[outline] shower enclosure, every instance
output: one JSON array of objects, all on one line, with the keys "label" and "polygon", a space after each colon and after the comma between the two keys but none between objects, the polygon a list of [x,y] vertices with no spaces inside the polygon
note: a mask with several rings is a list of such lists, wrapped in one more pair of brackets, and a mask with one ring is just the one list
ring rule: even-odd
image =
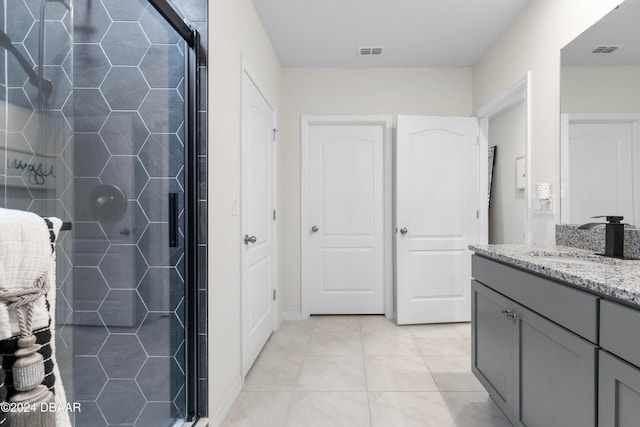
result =
[{"label": "shower enclosure", "polygon": [[80,427],[120,425],[157,427],[179,425],[204,413],[202,392],[206,381],[206,358],[203,325],[207,310],[198,287],[205,281],[206,266],[197,264],[203,258],[202,241],[198,239],[198,215],[203,213],[204,173],[197,167],[203,161],[197,138],[203,138],[202,105],[198,103],[201,67],[199,32],[192,29],[188,14],[194,11],[201,17],[206,16],[206,0],[0,0],[0,207],[27,210],[46,216],[57,216],[68,223],[67,230],[61,232],[57,243],[56,354],[68,401],[80,404],[81,411],[70,413],[73,425]]}]

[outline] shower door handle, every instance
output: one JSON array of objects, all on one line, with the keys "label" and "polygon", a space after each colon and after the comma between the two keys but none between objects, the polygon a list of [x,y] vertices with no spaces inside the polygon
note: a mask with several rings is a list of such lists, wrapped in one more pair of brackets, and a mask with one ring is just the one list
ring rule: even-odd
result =
[{"label": "shower door handle", "polygon": [[169,247],[178,247],[179,221],[178,197],[178,193],[169,193]]}]

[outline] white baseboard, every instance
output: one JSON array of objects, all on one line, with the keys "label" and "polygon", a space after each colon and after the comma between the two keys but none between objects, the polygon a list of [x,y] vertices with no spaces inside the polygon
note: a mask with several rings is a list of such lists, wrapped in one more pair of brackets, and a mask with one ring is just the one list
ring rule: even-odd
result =
[{"label": "white baseboard", "polygon": [[209,425],[212,427],[217,427],[221,426],[223,422],[229,413],[241,391],[243,387],[243,382],[241,377],[239,377],[225,398],[222,404],[217,412],[209,420]]},{"label": "white baseboard", "polygon": [[296,311],[291,311],[287,312],[283,312],[281,315],[281,320],[303,320],[308,318],[310,316],[306,315],[306,316],[301,313],[302,312]]}]

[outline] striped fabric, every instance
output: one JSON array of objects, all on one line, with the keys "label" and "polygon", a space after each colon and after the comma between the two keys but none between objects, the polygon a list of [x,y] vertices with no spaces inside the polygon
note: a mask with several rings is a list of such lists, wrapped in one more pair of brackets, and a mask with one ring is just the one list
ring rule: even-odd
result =
[{"label": "striped fabric", "polygon": [[[55,278],[55,242],[56,234],[60,229],[62,221],[56,218],[44,218],[32,213],[0,208],[0,287],[4,289],[25,289],[31,287],[37,278],[46,272],[50,283],[50,291],[34,302],[32,331],[41,347],[38,351],[43,357],[45,377],[41,384],[48,388],[54,395],[56,404],[66,407],[66,396],[60,380],[59,370],[55,363],[55,322],[55,296],[56,291]],[[0,402],[6,401],[18,393],[13,386],[13,374],[11,369],[16,359],[14,355],[21,332],[14,313],[10,312],[5,301],[0,301],[0,385]],[[62,411],[55,411],[55,426],[60,427],[71,427],[69,413]],[[7,419],[6,414],[0,413],[0,427],[10,424],[14,418],[13,414]],[[34,427],[38,426],[41,421],[34,421]]]},{"label": "striped fabric", "polygon": [[[52,358],[51,345],[51,334],[48,327],[33,332],[36,337],[36,343],[42,346],[38,352],[43,356],[45,371],[45,378],[42,383],[51,391],[55,393],[54,387],[55,381],[55,377],[53,373],[54,363]],[[18,348],[17,343],[19,336],[16,336],[0,341],[0,357],[2,357],[2,373],[5,377],[6,398],[8,399],[16,393],[13,387],[13,381],[11,368],[15,360],[13,355]]]}]

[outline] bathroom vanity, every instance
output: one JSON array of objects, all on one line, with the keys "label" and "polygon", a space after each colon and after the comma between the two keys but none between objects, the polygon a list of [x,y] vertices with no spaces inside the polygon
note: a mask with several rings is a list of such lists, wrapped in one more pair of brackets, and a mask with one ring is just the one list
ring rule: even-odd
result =
[{"label": "bathroom vanity", "polygon": [[511,245],[470,246],[475,253],[472,258],[472,371],[514,426],[637,427],[640,419],[640,261],[621,260],[599,256],[590,251],[561,246],[546,248]]}]

